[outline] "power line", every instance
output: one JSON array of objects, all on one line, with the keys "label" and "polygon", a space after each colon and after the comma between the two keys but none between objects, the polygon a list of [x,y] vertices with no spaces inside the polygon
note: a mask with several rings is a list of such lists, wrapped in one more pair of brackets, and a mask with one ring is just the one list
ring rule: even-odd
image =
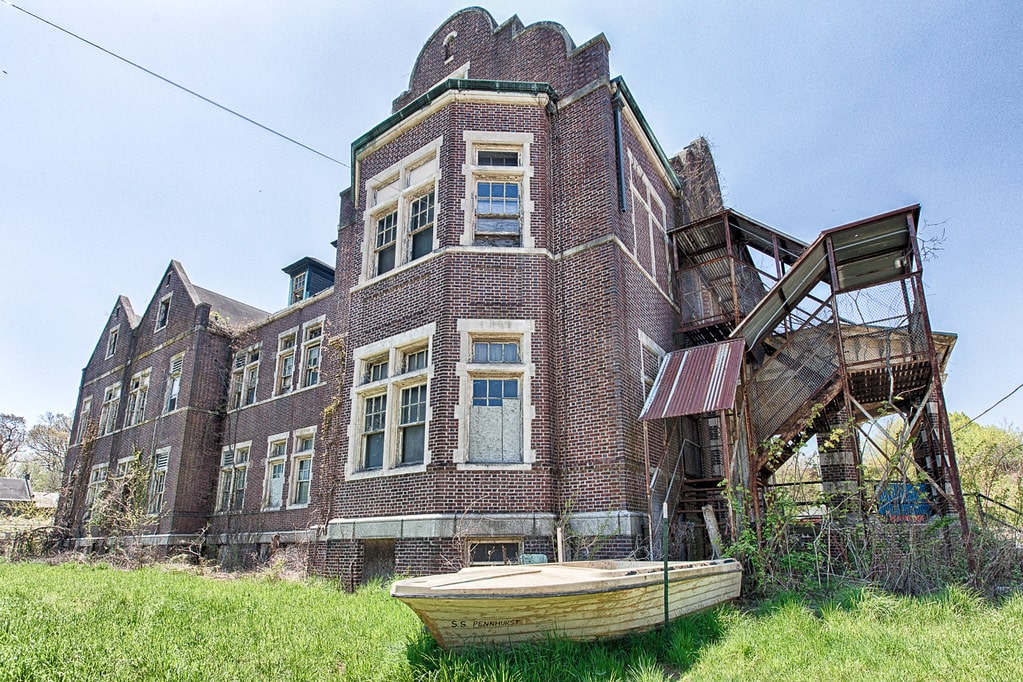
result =
[{"label": "power line", "polygon": [[276,130],[258,122],[232,109],[194,91],[139,64],[117,54],[40,16],[14,4],[8,0],[1,0],[6,4],[74,38],[156,78],[268,132],[337,164],[348,167],[349,165],[298,141]]},{"label": "power line", "polygon": [[956,433],[986,414],[1010,397],[1022,388],[1023,388],[1023,382],[1010,392],[997,401],[985,410],[965,423],[959,426],[953,433]]}]

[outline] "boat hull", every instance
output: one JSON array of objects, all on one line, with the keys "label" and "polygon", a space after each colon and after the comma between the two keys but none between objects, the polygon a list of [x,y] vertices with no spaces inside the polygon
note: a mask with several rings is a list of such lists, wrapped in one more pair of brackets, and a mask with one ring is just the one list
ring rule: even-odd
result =
[{"label": "boat hull", "polygon": [[[656,562],[571,562],[563,564],[462,569],[459,573],[398,581],[392,585],[392,594],[415,611],[441,647],[454,649],[483,644],[513,644],[555,635],[577,640],[617,637],[654,628],[664,623],[663,564]],[[711,562],[670,562],[669,567],[669,620],[739,596],[742,572],[738,562],[727,560]]]}]

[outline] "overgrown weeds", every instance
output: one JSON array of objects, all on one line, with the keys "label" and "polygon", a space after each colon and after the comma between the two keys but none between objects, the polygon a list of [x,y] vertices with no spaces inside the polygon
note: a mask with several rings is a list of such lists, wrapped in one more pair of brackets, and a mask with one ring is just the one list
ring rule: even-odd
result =
[{"label": "overgrown weeds", "polygon": [[909,595],[933,594],[955,585],[969,585],[989,597],[1023,588],[1023,547],[1017,534],[1007,533],[1001,528],[973,527],[974,549],[980,559],[977,571],[970,571],[958,521],[951,517],[936,517],[921,523],[886,522],[876,513],[861,514],[856,494],[841,496],[820,493],[809,503],[799,498],[792,488],[771,489],[766,509],[757,522],[742,514],[740,502],[732,503],[740,512],[740,531],[726,552],[745,561],[744,595],[748,598],[764,598],[791,593],[807,595],[827,594],[846,585],[873,586],[895,593]]},{"label": "overgrown weeds", "polygon": [[925,597],[903,597],[875,588],[843,588],[812,601],[793,594],[775,596],[750,610],[729,604],[679,619],[665,633],[656,631],[620,640],[579,643],[556,638],[508,649],[484,648],[452,653],[439,648],[409,609],[389,597],[386,585],[378,582],[347,595],[326,579],[294,582],[246,578],[219,581],[157,567],[121,572],[100,564],[66,564],[0,563],[0,680],[233,680],[237,679],[450,681],[488,680],[540,681],[587,680],[591,681],[877,679],[1019,679],[1019,635],[1023,628],[1023,593],[995,602],[956,586]]}]

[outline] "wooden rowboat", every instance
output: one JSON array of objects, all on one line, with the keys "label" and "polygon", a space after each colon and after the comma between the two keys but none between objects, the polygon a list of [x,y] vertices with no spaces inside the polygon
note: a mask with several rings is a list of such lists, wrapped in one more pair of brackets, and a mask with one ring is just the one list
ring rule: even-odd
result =
[{"label": "wooden rowboat", "polygon": [[[413,608],[440,646],[453,649],[482,644],[507,644],[540,639],[550,633],[576,640],[616,637],[655,628],[664,623],[663,563],[652,561],[595,561],[524,565],[509,565],[465,568],[456,573],[405,579],[392,583],[391,594]],[[668,562],[669,620],[739,596],[742,571],[739,563],[732,559],[695,562]]]}]

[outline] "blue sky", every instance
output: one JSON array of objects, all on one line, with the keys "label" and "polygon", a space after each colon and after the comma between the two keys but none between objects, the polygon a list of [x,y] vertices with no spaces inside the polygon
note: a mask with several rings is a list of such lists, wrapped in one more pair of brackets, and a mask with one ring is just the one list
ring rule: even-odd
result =
[{"label": "blue sky", "polygon": [[[826,228],[920,202],[926,235],[945,234],[943,250],[924,270],[933,327],[959,333],[945,392],[950,408],[975,416],[1023,382],[1020,354],[1021,247],[1016,232],[1023,205],[1023,12],[1020,2],[959,2],[724,2],[630,3],[627,13],[620,2],[500,2],[485,5],[499,23],[517,13],[524,23],[551,20],[563,24],[579,45],[602,31],[611,43],[612,74],[624,76],[665,151],[672,155],[700,134],[711,142],[728,206],[807,241]],[[129,296],[137,312],[144,310],[170,258],[181,261],[193,282],[264,309],[277,311],[286,301],[287,278],[279,269],[307,254],[332,263],[339,192],[350,184],[349,171],[181,92],[0,2],[0,235],[4,256],[0,275],[0,410],[33,419],[45,411],[73,411],[80,376],[118,294]],[[335,158],[346,160],[351,142],[387,115],[426,39],[460,4],[444,2],[263,2],[179,0],[93,0],[88,3],[9,1]],[[1022,390],[983,417],[981,422],[1023,424]]]}]

